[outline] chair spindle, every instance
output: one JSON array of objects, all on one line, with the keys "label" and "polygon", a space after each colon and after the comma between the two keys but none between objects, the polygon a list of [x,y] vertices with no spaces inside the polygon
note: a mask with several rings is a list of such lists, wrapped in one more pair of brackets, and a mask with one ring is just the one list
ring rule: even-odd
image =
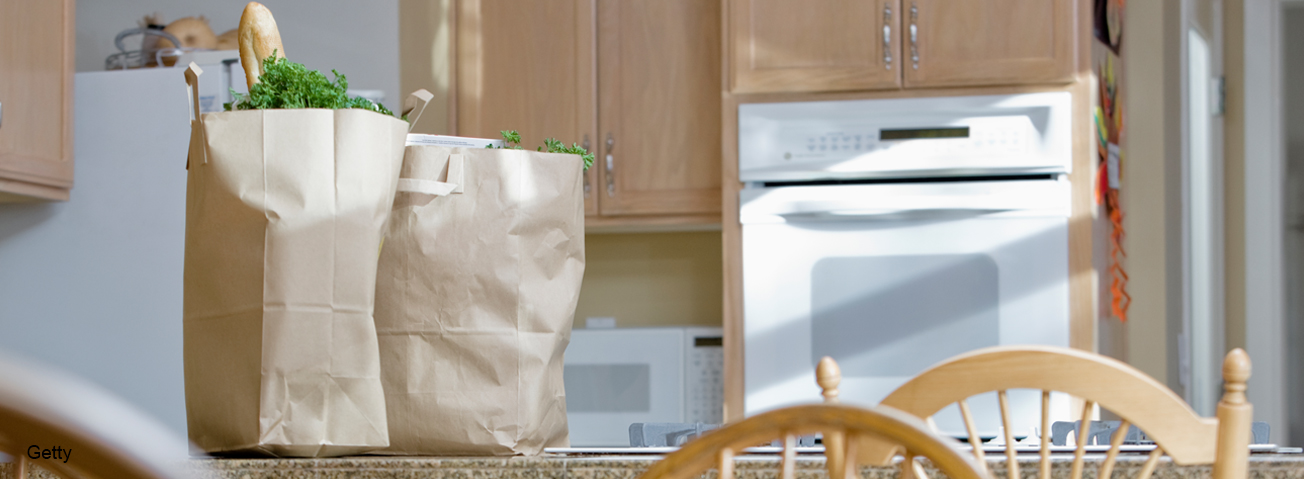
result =
[{"label": "chair spindle", "polygon": [[781,479],[795,479],[795,461],[797,442],[797,436],[790,432],[783,434],[783,442],[782,461],[781,468],[782,470]]},{"label": "chair spindle", "polygon": [[1084,457],[1090,429],[1090,425],[1092,413],[1095,406],[1095,402],[1089,400],[1085,402],[1082,415],[1076,435],[1077,446],[1075,452],[1070,475],[1071,479],[1082,479]]},{"label": "chair spindle", "polygon": [[1163,454],[1163,449],[1156,444],[1156,448],[1151,452],[1138,475],[1136,479],[1149,479],[1153,473],[1157,465],[1160,458]]},{"label": "chair spindle", "polygon": [[1008,479],[1020,479],[1019,465],[1017,461],[1017,452],[1015,449],[1015,442],[1013,437],[1012,426],[1010,418],[1008,400],[1008,394],[1006,390],[999,390],[998,395],[1005,445],[1008,471]]},{"label": "chair spindle", "polygon": [[1123,419],[1111,439],[1110,449],[1108,450],[1106,458],[1097,475],[1097,479],[1110,479],[1115,463],[1118,454],[1131,426],[1129,421]]},{"label": "chair spindle", "polygon": [[1041,427],[1039,432],[1040,440],[1039,479],[1050,479],[1051,473],[1050,450],[1050,401],[1051,391],[1047,390],[1042,390],[1041,409]]},{"label": "chair spindle", "polygon": [[844,463],[840,465],[842,473],[842,477],[848,479],[860,479],[856,465],[857,441],[853,440],[850,431],[843,431],[839,433],[839,437],[844,438],[845,442],[845,449],[842,449],[843,455],[846,459]]},{"label": "chair spindle", "polygon": [[719,479],[734,479],[734,451],[730,448],[726,447],[720,450],[718,461],[718,475]]},{"label": "chair spindle", "polygon": [[975,460],[984,471],[990,472],[986,464],[982,441],[977,432],[971,411],[966,400],[962,399],[957,403],[959,407],[969,438],[969,443],[972,447]]},{"label": "chair spindle", "polygon": [[901,479],[929,479],[929,477],[921,464],[916,459],[916,455],[909,451],[906,451],[904,460],[901,464]]}]

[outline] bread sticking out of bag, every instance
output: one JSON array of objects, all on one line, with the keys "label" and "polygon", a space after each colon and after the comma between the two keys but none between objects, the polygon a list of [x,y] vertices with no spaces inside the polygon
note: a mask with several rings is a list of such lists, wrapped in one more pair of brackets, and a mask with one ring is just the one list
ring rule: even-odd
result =
[{"label": "bread sticking out of bag", "polygon": [[240,20],[238,37],[239,45],[240,59],[246,74],[247,86],[251,88],[259,82],[258,78],[262,73],[262,63],[265,58],[274,55],[278,58],[284,58],[285,54],[278,28],[270,10],[258,2],[249,2],[244,10]]}]

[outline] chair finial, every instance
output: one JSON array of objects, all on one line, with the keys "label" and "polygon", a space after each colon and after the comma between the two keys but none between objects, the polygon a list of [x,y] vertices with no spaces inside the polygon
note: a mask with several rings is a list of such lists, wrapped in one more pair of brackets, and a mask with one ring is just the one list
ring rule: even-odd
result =
[{"label": "chair finial", "polygon": [[826,403],[835,403],[839,402],[837,397],[839,393],[838,388],[842,378],[840,369],[835,360],[828,356],[825,356],[819,361],[816,372],[817,384],[821,387],[823,396]]},{"label": "chair finial", "polygon": [[1227,354],[1223,363],[1222,374],[1224,381],[1224,400],[1232,404],[1241,404],[1246,402],[1245,392],[1247,387],[1246,383],[1251,374],[1251,362],[1246,352],[1240,348],[1236,348]]}]

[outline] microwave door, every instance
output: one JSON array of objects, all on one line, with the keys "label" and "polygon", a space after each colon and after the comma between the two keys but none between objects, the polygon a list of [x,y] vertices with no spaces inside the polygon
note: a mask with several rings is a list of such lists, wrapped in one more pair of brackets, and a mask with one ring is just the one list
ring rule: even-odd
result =
[{"label": "microwave door", "polygon": [[[793,404],[819,401],[818,389],[813,382],[815,363],[825,354],[838,360],[844,376],[840,397],[850,403],[875,404],[902,383],[938,361],[978,348],[1007,344],[1047,344],[1068,346],[1067,248],[1067,185],[1058,179],[996,182],[791,187],[745,191],[740,212],[743,223],[745,410],[749,414]],[[1012,396],[1017,410],[1030,412],[1015,420],[1020,434],[1039,421],[1039,396],[1019,393]],[[953,421],[944,415],[935,419],[945,433],[964,431],[957,414]],[[985,435],[998,426],[999,415],[991,415],[991,422],[978,425]],[[974,407],[981,410],[989,400],[976,397]]]}]

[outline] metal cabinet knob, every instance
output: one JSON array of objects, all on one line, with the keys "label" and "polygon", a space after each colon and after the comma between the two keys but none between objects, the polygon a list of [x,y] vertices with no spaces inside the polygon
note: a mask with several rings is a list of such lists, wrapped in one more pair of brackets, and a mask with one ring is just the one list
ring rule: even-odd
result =
[{"label": "metal cabinet knob", "polygon": [[911,45],[911,54],[913,66],[913,69],[918,70],[920,59],[918,49],[918,29],[917,25],[918,19],[918,11],[916,3],[912,1],[910,12],[911,16],[909,30]]},{"label": "metal cabinet knob", "polygon": [[883,21],[883,54],[885,69],[890,70],[892,61],[891,50],[891,20],[892,16],[891,5],[889,4],[884,6]]},{"label": "metal cabinet knob", "polygon": [[606,139],[606,146],[605,167],[607,193],[609,197],[614,197],[615,192],[614,173],[614,156],[612,153],[614,145],[614,136],[609,132]]},{"label": "metal cabinet knob", "polygon": [[[583,189],[585,198],[590,198],[591,186],[588,172],[587,171],[583,173]],[[591,152],[589,136],[586,133],[583,138],[581,147],[586,151]]]}]

